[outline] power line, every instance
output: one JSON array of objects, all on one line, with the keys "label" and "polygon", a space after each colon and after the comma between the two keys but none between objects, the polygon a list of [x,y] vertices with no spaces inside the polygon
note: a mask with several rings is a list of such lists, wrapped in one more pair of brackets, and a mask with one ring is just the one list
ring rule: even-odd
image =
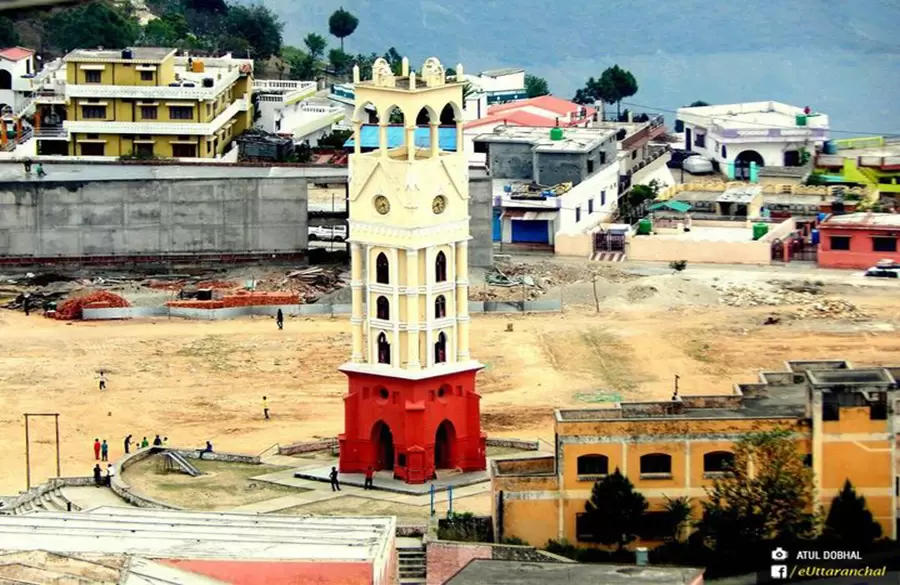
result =
[{"label": "power line", "polygon": [[[846,134],[850,134],[863,136],[884,137],[900,137],[900,132],[879,133],[867,132],[862,132],[846,130],[829,129],[829,133]],[[673,110],[664,108],[644,105],[631,102],[620,102],[624,105],[651,111],[675,114],[678,114],[677,110]],[[787,130],[796,130],[797,126],[781,126],[742,120],[742,124],[754,125],[759,127],[780,129]],[[700,118],[704,118],[713,122],[729,120],[727,116],[713,116],[697,114],[691,114]]]}]

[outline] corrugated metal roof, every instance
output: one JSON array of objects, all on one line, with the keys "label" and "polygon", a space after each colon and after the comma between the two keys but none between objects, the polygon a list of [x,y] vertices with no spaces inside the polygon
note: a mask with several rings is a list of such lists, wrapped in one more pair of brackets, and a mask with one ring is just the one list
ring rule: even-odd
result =
[{"label": "corrugated metal roof", "polygon": [[[456,151],[456,128],[451,126],[443,126],[438,128],[439,149],[446,151]],[[379,136],[379,125],[362,125],[360,132],[361,148],[378,148]],[[387,127],[388,148],[395,148],[401,146],[404,142],[404,127],[400,125],[392,125]],[[416,148],[430,148],[430,127],[417,127],[414,136]],[[355,145],[355,139],[351,138],[346,141],[344,146],[349,148]]]},{"label": "corrugated metal roof", "polygon": [[688,211],[693,207],[689,204],[681,201],[665,201],[651,205],[648,209],[649,211],[653,211],[661,209],[668,209],[676,212],[683,213]]}]

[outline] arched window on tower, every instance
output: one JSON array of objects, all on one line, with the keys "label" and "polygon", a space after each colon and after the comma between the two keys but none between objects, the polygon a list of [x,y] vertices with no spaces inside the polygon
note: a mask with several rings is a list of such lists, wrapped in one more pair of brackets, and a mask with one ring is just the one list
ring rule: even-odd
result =
[{"label": "arched window on tower", "polygon": [[446,298],[442,295],[438,295],[434,302],[434,317],[437,319],[446,318]]},{"label": "arched window on tower", "polygon": [[447,261],[446,256],[442,250],[437,255],[435,262],[435,282],[445,282],[447,279]]},{"label": "arched window on tower", "polygon": [[435,363],[446,363],[446,352],[447,338],[444,332],[440,332],[434,345],[434,359]]},{"label": "arched window on tower", "polygon": [[389,263],[386,255],[382,252],[377,256],[376,263],[376,282],[380,284],[390,284],[389,271]]},{"label": "arched window on tower", "polygon": [[391,364],[391,349],[386,334],[383,332],[378,335],[377,340],[378,363],[383,364]]},{"label": "arched window on tower", "polygon": [[379,296],[376,301],[376,319],[386,320],[390,320],[390,306],[389,302],[387,298],[383,296]]}]

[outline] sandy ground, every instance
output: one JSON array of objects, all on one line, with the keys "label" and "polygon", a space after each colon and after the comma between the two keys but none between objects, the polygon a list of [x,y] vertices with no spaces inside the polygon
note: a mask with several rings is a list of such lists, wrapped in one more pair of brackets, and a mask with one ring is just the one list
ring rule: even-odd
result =
[{"label": "sandy ground", "polygon": [[[198,447],[210,439],[217,450],[257,454],[275,444],[337,435],[343,428],[342,394],[346,391],[345,377],[336,369],[351,353],[347,318],[290,318],[281,332],[267,317],[213,323],[170,320],[103,323],[66,323],[5,311],[0,313],[0,440],[6,447],[0,457],[0,493],[12,493],[25,487],[25,450],[23,412],[59,412],[63,475],[90,475],[93,462],[92,443],[95,437],[109,440],[111,460],[122,455],[122,437],[166,435],[171,446]],[[690,276],[691,269],[667,281],[663,273],[651,277],[655,294],[627,302],[619,293],[603,300],[599,314],[592,305],[568,305],[564,314],[473,316],[471,353],[486,365],[479,377],[485,430],[492,435],[552,440],[551,408],[595,406],[619,399],[669,398],[676,373],[683,394],[722,393],[737,381],[754,381],[758,368],[781,368],[785,359],[846,358],[859,365],[900,363],[900,307],[897,302],[899,287],[850,288],[841,295],[868,310],[875,322],[859,325],[842,321],[786,321],[774,326],[760,325],[770,307],[736,308],[710,303],[706,284],[679,281]],[[56,474],[52,418],[31,424],[32,483]],[[108,370],[108,391],[97,390],[97,370]],[[696,271],[698,276],[714,280],[728,271],[724,267],[717,271]],[[261,396],[267,395],[273,420],[263,420]],[[679,300],[676,289],[689,298]]]}]

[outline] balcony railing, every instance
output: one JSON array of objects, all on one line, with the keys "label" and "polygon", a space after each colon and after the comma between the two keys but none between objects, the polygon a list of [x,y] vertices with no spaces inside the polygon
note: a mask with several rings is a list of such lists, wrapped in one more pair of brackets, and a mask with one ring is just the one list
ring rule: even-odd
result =
[{"label": "balcony railing", "polygon": [[240,98],[234,102],[211,122],[206,124],[165,122],[161,123],[144,122],[88,121],[64,121],[64,128],[69,132],[107,134],[187,135],[211,136],[234,117],[238,112],[247,110],[248,104],[246,98]]},{"label": "balcony railing", "polygon": [[[213,77],[215,82],[213,87],[203,87],[196,83],[194,87],[186,86],[129,86],[66,84],[65,89],[65,98],[155,99],[188,100],[212,100],[228,87],[232,85],[241,75],[240,67],[233,66],[228,70],[220,72],[221,78]],[[218,72],[210,71],[210,78]]]},{"label": "balcony railing", "polygon": [[42,126],[34,131],[34,136],[38,138],[68,138],[68,131],[62,126]]},{"label": "balcony railing", "polygon": [[314,81],[273,80],[265,79],[256,79],[253,83],[253,90],[256,92],[272,92],[287,93],[300,90],[316,89],[317,85]]}]

